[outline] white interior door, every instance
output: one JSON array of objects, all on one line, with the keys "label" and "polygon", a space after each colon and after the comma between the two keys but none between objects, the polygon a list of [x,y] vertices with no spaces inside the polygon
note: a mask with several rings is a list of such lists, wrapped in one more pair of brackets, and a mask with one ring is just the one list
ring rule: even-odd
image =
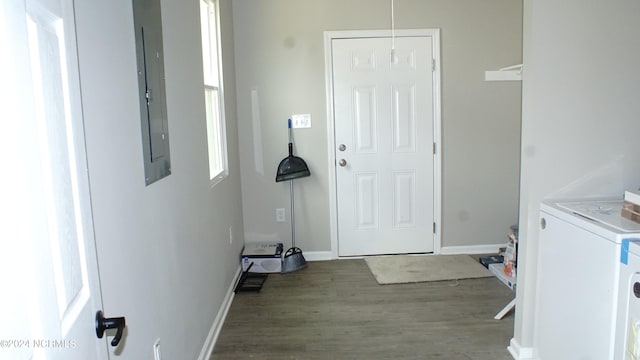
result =
[{"label": "white interior door", "polygon": [[434,245],[434,111],[432,38],[428,36],[395,38],[394,56],[392,61],[391,38],[353,38],[332,40],[332,64],[334,104],[338,246],[338,256],[433,252]]},{"label": "white interior door", "polygon": [[102,307],[94,239],[85,148],[72,0],[0,0],[0,56],[1,124],[1,151],[3,155],[2,218],[0,233],[3,243],[2,274],[8,274],[0,301],[2,324],[0,359],[108,359],[106,340],[96,338],[95,315]]}]

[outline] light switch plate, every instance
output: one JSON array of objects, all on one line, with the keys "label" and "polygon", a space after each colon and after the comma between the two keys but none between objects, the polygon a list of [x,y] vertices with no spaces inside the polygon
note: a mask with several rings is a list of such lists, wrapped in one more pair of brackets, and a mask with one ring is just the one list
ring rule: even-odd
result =
[{"label": "light switch plate", "polygon": [[295,114],[291,116],[292,120],[292,127],[295,128],[311,128],[311,114]]}]

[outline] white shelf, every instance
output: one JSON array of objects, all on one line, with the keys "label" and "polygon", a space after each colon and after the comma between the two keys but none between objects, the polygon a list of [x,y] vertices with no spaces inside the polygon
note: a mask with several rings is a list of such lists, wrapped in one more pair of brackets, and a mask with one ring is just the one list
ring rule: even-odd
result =
[{"label": "white shelf", "polygon": [[523,65],[519,64],[500,69],[496,71],[485,71],[485,81],[522,81],[522,73]]}]

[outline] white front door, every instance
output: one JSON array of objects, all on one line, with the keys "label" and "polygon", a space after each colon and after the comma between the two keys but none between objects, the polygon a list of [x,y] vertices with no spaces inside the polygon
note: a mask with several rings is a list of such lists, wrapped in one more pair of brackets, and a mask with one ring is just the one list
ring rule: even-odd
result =
[{"label": "white front door", "polygon": [[106,338],[97,339],[95,327],[95,314],[102,306],[90,201],[75,35],[75,25],[72,0],[0,0],[0,96],[2,103],[0,107],[0,152],[3,156],[2,217],[0,236],[3,245],[2,252],[3,295],[0,299],[2,325],[0,359],[52,359],[79,360],[108,358]]},{"label": "white front door", "polygon": [[332,40],[332,62],[334,106],[338,244],[338,256],[433,252],[434,245],[434,115],[432,38],[428,36],[400,37],[395,39],[395,51],[391,54],[391,38],[349,38]]}]

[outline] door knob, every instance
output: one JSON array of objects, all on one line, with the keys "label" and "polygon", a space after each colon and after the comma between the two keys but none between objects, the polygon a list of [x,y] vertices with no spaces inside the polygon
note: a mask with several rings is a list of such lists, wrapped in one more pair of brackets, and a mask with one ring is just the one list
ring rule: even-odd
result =
[{"label": "door knob", "polygon": [[339,145],[339,149],[340,151],[344,151],[346,150],[346,146],[344,144],[340,144],[342,145]]},{"label": "door knob", "polygon": [[125,317],[105,318],[101,310],[96,312],[95,322],[96,332],[97,338],[102,338],[105,330],[112,329],[117,329],[114,339],[110,342],[112,346],[117,346],[121,340],[125,326]]},{"label": "door knob", "polygon": [[340,159],[339,161],[339,165],[342,167],[346,166],[347,163],[345,159]]}]

